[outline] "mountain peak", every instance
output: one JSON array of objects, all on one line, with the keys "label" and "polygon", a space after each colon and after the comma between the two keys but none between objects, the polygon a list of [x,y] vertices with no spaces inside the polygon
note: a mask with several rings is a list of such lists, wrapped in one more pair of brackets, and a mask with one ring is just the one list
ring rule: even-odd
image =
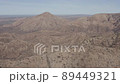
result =
[{"label": "mountain peak", "polygon": [[28,32],[31,31],[35,31],[41,29],[39,30],[44,29],[49,29],[47,28],[52,29],[57,29],[61,27],[65,27],[67,25],[68,21],[67,20],[57,16],[50,14],[52,13],[46,12],[45,13],[35,16],[28,18],[26,18],[22,20],[17,21],[14,23],[13,24],[14,26],[20,28],[20,30]]},{"label": "mountain peak", "polygon": [[42,13],[44,14],[48,14],[47,15],[52,13],[46,12]]},{"label": "mountain peak", "polygon": [[52,14],[48,12],[45,12],[39,15],[40,16],[54,16]]}]

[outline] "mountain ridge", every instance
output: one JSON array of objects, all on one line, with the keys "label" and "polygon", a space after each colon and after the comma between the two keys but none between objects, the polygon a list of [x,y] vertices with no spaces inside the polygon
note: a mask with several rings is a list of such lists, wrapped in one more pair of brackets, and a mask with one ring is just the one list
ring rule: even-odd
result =
[{"label": "mountain ridge", "polygon": [[[68,24],[68,20],[65,19],[51,14],[52,13],[46,12],[45,13],[35,16],[31,17],[18,20],[17,21],[10,25],[8,25],[8,27],[11,26],[12,27],[16,27],[16,28],[21,30],[22,31],[30,32],[31,31],[35,31],[43,29],[58,29],[62,27],[67,25]],[[5,24],[4,27],[6,26]]]}]

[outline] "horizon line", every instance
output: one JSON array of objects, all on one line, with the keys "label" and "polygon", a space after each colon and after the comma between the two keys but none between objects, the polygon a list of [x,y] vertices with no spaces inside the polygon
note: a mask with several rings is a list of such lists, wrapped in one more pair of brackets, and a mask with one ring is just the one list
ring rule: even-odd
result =
[{"label": "horizon line", "polygon": [[[103,12],[101,13],[89,14],[83,14],[85,13],[81,14],[83,13],[78,14],[80,13],[72,14],[54,14],[50,12],[48,12],[54,15],[89,15],[102,14],[119,14],[120,12],[112,12],[106,13],[108,12],[104,13]],[[0,14],[0,16],[32,16],[39,15],[45,13],[44,11],[43,13],[37,14]]]}]

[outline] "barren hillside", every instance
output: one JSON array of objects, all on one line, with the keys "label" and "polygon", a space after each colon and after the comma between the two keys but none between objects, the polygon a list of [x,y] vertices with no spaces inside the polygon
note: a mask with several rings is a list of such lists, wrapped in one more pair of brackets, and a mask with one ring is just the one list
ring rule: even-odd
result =
[{"label": "barren hillside", "polygon": [[[89,68],[96,67],[102,67],[106,68],[107,67],[111,68],[118,67],[120,68],[120,14],[97,14],[92,16],[86,17],[82,17],[75,20],[70,21],[60,17],[51,14],[47,12],[36,16],[30,17],[22,19],[20,19],[15,22],[11,24],[6,24],[0,28],[7,31],[5,31],[0,33],[0,67],[47,67],[51,68],[52,67],[56,67],[61,68],[59,67],[76,68],[85,68],[91,67]],[[37,43],[41,43],[45,45],[47,47],[54,45],[65,45],[69,46],[76,45],[83,45],[85,49],[85,52],[59,52],[61,51],[55,52],[50,52],[50,50],[41,55],[34,53],[34,47]]]}]

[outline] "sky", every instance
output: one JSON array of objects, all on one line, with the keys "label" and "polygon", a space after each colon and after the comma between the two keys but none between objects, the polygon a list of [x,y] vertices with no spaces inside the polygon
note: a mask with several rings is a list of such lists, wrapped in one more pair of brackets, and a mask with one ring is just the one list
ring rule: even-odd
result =
[{"label": "sky", "polygon": [[0,0],[0,15],[33,15],[40,14],[44,12],[49,12],[53,14],[65,15],[72,14],[88,14],[105,13],[120,13],[120,0]]}]

